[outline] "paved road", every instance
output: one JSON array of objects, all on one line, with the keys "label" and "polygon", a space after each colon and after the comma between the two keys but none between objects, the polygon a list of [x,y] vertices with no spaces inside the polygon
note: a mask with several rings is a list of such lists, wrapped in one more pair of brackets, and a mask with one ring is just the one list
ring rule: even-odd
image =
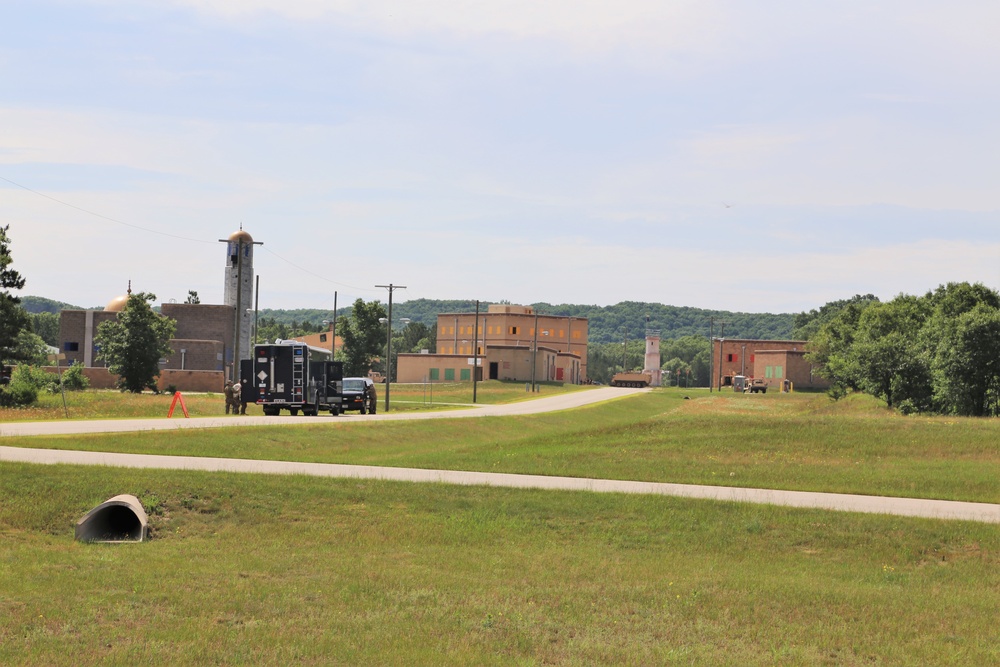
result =
[{"label": "paved road", "polygon": [[[0,446],[0,461],[164,469],[177,469],[271,474],[299,474],[317,476],[525,488],[667,495],[691,498],[894,515],[1000,523],[1000,505],[995,504],[742,488],[512,474],[399,468],[198,457],[145,455],[21,448]],[[267,425],[295,423],[315,424],[323,422],[323,417],[229,417],[174,420],[131,420],[79,422],[11,423],[0,426],[0,436],[112,432],[176,428],[210,428],[240,424]],[[380,421],[397,419],[460,418],[535,413],[572,408],[633,394],[646,390],[604,388],[503,406],[484,406],[473,410],[436,413],[400,413],[350,417],[350,420]]]},{"label": "paved road", "polygon": [[282,415],[273,417],[261,416],[224,416],[186,419],[175,415],[174,419],[138,419],[0,423],[0,437],[83,434],[195,428],[211,428],[239,426],[266,426],[295,424],[312,425],[362,421],[371,421],[473,418],[493,416],[528,415],[577,408],[649,391],[645,389],[603,387],[502,405],[476,405],[464,410],[405,412],[392,412],[373,415],[363,415],[352,413],[337,417],[326,414],[314,417]]},{"label": "paved road", "polygon": [[127,454],[0,447],[0,461],[15,461],[48,464],[63,464],[275,474],[294,474],[315,476],[523,488],[619,493],[649,494],[832,510],[1000,523],[1000,505],[977,503],[756,489],[514,474],[401,468],[198,457]]}]

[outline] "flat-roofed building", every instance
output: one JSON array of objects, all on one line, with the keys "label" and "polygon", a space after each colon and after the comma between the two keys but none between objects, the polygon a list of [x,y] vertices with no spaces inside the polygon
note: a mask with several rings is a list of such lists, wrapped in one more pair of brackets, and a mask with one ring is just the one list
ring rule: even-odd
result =
[{"label": "flat-roofed building", "polygon": [[[437,350],[433,353],[399,354],[395,382],[415,382],[470,381],[475,371],[477,379],[490,379],[514,381],[549,381],[579,384],[586,379],[588,322],[586,318],[540,314],[528,306],[493,304],[480,315],[477,329],[476,313],[442,313],[437,317]],[[478,367],[474,366],[478,357]]]}]

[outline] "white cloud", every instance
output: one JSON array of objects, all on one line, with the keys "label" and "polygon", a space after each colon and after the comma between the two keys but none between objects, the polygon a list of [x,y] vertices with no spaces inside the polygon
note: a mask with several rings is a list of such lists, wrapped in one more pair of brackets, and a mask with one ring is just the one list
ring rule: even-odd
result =
[{"label": "white cloud", "polygon": [[459,39],[477,39],[488,35],[505,36],[513,40],[533,39],[554,40],[580,52],[600,53],[639,46],[661,50],[705,53],[719,46],[730,27],[718,3],[712,0],[622,0],[615,2],[600,0],[301,0],[294,2],[275,0],[172,0],[176,4],[204,14],[255,21],[267,16],[280,16],[296,22],[321,22],[396,35],[412,35],[444,33]]}]

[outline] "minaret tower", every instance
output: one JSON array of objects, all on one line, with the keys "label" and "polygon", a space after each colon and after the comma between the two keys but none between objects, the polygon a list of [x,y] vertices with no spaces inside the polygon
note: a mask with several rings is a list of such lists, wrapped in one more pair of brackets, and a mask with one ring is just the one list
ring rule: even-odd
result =
[{"label": "minaret tower", "polygon": [[240,230],[231,234],[227,240],[224,298],[224,304],[234,307],[234,338],[231,344],[231,353],[226,355],[228,364],[232,359],[232,379],[238,379],[240,360],[252,358],[251,337],[252,319],[246,311],[253,303],[253,282],[254,278],[253,255],[253,246],[261,243],[254,242],[250,234],[243,230],[241,225]]},{"label": "minaret tower", "polygon": [[662,371],[660,367],[660,330],[646,330],[645,358],[644,371],[651,375],[651,386],[658,387],[662,385]]}]

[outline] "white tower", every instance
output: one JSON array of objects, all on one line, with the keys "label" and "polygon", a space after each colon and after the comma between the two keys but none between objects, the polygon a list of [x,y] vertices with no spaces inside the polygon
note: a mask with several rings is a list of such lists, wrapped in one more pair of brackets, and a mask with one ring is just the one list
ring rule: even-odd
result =
[{"label": "white tower", "polygon": [[227,241],[224,298],[224,304],[234,307],[234,339],[231,343],[233,364],[233,378],[238,377],[239,360],[252,358],[251,337],[252,319],[246,310],[253,305],[253,282],[254,278],[253,257],[253,247],[255,243],[250,234],[243,230],[242,225],[240,230],[230,235]]},{"label": "white tower", "polygon": [[662,385],[662,371],[660,367],[660,331],[655,331],[647,330],[646,335],[644,372],[651,374],[651,386],[658,387]]}]

